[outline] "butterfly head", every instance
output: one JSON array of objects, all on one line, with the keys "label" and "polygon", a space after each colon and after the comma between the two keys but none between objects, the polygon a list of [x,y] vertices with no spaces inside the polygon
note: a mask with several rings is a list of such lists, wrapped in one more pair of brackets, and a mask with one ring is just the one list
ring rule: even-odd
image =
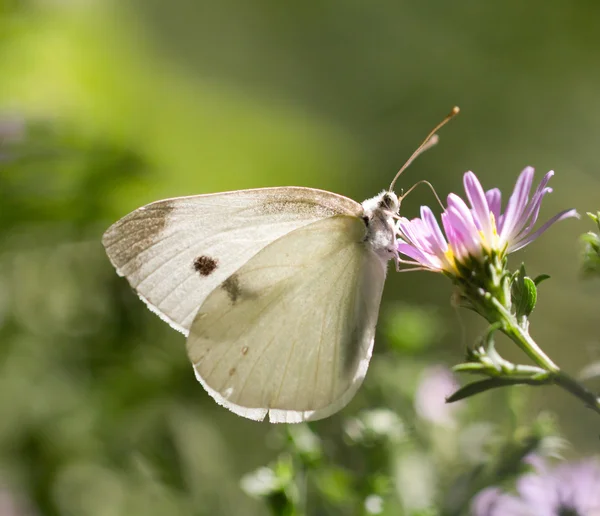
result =
[{"label": "butterfly head", "polygon": [[398,216],[400,205],[400,200],[394,192],[384,191],[374,197],[366,200],[362,203],[363,211],[363,219],[365,223],[367,231],[365,240],[375,253],[385,262],[390,259],[394,259],[397,255],[394,219]]},{"label": "butterfly head", "polygon": [[398,215],[400,207],[400,203],[401,199],[393,192],[386,192],[388,191],[380,193],[380,198],[378,202],[378,208],[388,215]]},{"label": "butterfly head", "polygon": [[400,207],[400,200],[394,192],[384,190],[379,194],[372,198],[365,200],[362,204],[365,216],[371,219],[375,217],[386,219],[395,216],[393,215],[398,215]]}]

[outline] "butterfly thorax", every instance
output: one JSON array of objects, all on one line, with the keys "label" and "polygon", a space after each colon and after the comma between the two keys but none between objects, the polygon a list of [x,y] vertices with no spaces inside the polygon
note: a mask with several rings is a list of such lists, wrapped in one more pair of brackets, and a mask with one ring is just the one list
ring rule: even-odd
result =
[{"label": "butterfly thorax", "polygon": [[367,234],[364,240],[380,258],[385,262],[391,259],[397,260],[398,256],[394,217],[399,215],[400,201],[394,192],[383,191],[375,197],[365,200],[362,204],[364,212],[363,219],[367,227]]}]

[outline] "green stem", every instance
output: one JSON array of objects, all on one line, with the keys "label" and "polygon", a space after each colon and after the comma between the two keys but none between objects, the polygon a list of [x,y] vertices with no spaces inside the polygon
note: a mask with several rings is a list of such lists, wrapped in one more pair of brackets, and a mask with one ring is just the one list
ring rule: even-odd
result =
[{"label": "green stem", "polygon": [[494,300],[493,303],[496,310],[503,323],[502,331],[512,340],[539,366],[546,370],[549,374],[549,380],[554,384],[562,388],[585,403],[591,409],[600,414],[600,397],[595,394],[569,375],[565,373],[546,355],[529,334],[527,330],[517,323],[515,316],[508,311],[500,302]]},{"label": "green stem", "polygon": [[558,371],[554,376],[554,383],[580,399],[591,409],[600,414],[600,398],[598,396],[572,377],[562,371]]}]

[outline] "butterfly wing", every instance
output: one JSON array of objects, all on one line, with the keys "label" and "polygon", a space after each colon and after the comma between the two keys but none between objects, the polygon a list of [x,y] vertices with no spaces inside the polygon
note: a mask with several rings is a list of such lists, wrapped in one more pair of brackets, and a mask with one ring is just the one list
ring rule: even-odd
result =
[{"label": "butterfly wing", "polygon": [[363,213],[361,205],[345,197],[321,190],[296,187],[284,187],[247,190],[169,199],[155,202],[134,211],[111,226],[103,236],[103,243],[110,259],[119,274],[126,277],[131,285],[151,309],[175,328],[187,335],[198,308],[212,291],[267,245],[290,232],[319,220],[341,214],[359,216]]},{"label": "butterfly wing", "polygon": [[323,418],[337,411],[347,404],[363,381],[371,356],[377,319],[387,266],[365,242],[366,228],[360,217],[334,216],[300,228],[268,245],[211,293],[197,312],[186,344],[198,379],[217,402],[241,416],[261,421],[268,413],[271,422],[296,422]]}]

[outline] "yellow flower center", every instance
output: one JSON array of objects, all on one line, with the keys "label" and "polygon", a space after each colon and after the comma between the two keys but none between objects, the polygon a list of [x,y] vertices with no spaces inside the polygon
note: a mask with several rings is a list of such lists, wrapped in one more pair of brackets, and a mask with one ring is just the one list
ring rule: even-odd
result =
[{"label": "yellow flower center", "polygon": [[492,233],[491,242],[488,242],[483,232],[479,230],[479,235],[483,246],[486,250],[490,251],[494,249],[498,249],[499,245],[499,238],[494,214],[491,211],[489,214],[490,218],[490,222],[492,227]]},{"label": "yellow flower center", "polygon": [[[492,230],[491,240],[489,243],[483,231],[478,231],[483,250],[490,252],[493,250],[500,251],[499,246],[499,237],[494,214],[491,212],[489,213]],[[446,261],[446,265],[444,268],[447,272],[454,273],[458,273],[456,252],[453,249],[451,244],[448,244],[448,250],[443,254]]]},{"label": "yellow flower center", "polygon": [[447,251],[443,254],[449,266],[449,269],[448,267],[444,267],[447,271],[453,273],[457,273],[458,271],[457,267],[456,266],[456,258],[453,250],[451,245],[449,243]]}]

